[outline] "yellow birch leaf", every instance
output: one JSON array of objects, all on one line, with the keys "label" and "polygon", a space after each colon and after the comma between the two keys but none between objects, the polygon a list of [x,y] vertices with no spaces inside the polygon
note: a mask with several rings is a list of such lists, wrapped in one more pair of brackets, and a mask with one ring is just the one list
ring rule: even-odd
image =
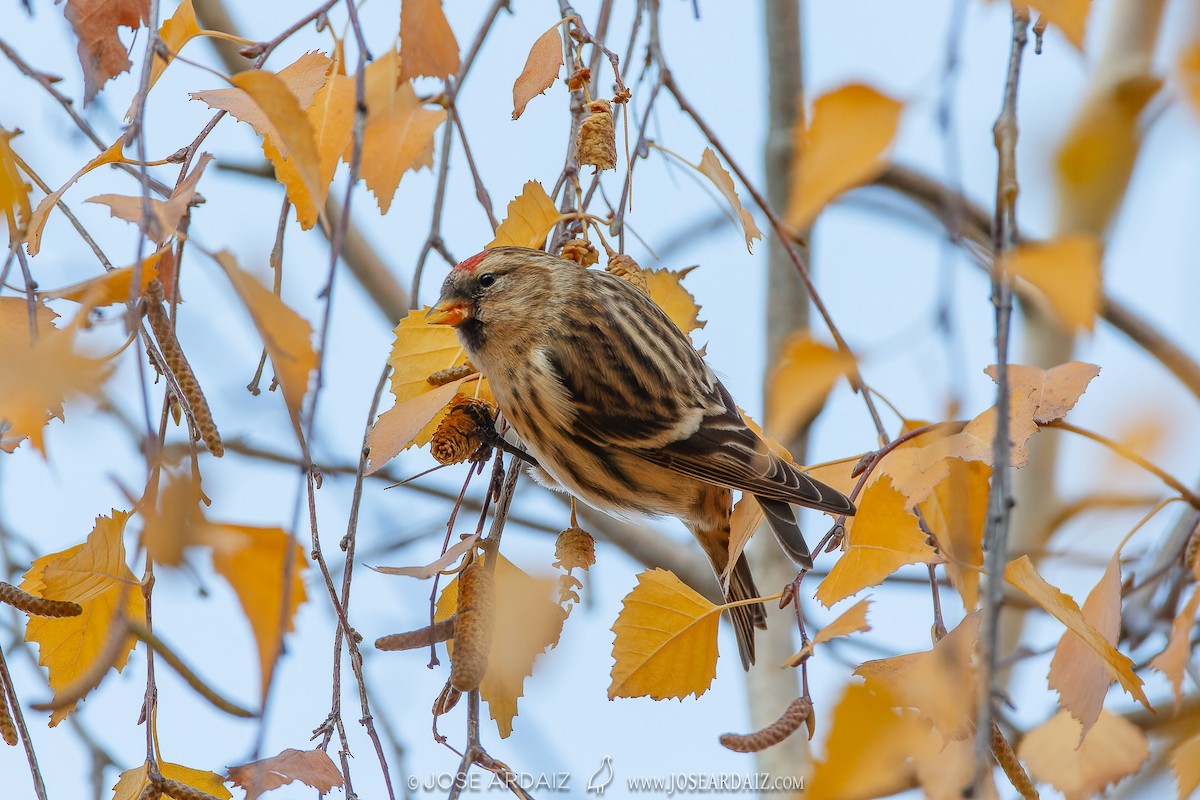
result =
[{"label": "yellow birch leaf", "polygon": [[[78,603],[83,610],[80,616],[63,618],[29,617],[24,641],[38,644],[40,665],[47,667],[50,687],[57,693],[87,672],[103,649],[118,608],[128,619],[145,623],[145,603],[141,585],[126,563],[122,536],[129,513],[113,510],[111,517],[97,517],[94,528],[83,544],[36,559],[22,581],[20,589],[41,597]],[[120,647],[111,666],[120,672],[137,641],[131,634]],[[51,712],[50,727],[57,725],[74,709],[73,705]]]},{"label": "yellow birch leaf", "polygon": [[247,800],[254,800],[263,793],[298,780],[324,794],[336,787],[343,787],[344,780],[337,766],[324,750],[317,749],[305,751],[289,748],[274,756],[242,765],[228,767],[229,781],[247,792]]},{"label": "yellow birch leaf", "polygon": [[29,199],[30,185],[26,183],[17,166],[15,154],[9,142],[17,134],[0,127],[0,209],[7,221],[10,246],[21,239],[28,224],[32,213]]},{"label": "yellow birch leaf", "polygon": [[682,286],[682,280],[690,272],[690,268],[679,271],[674,271],[665,269],[647,270],[642,271],[647,284],[647,292],[657,305],[662,308],[681,331],[689,335],[694,331],[704,327],[707,322],[699,320],[700,306],[690,292]]},{"label": "yellow birch leaf", "polygon": [[1049,242],[1021,244],[1012,250],[1005,259],[1005,267],[1010,273],[1027,281],[1039,290],[1045,298],[1054,317],[1068,329],[1093,330],[1096,317],[1100,310],[1102,299],[1101,243],[1092,234],[1071,234]]},{"label": "yellow birch leaf", "polygon": [[[964,786],[970,786],[975,778],[976,763],[972,738],[968,737],[961,740],[947,740],[934,728],[923,729],[912,730],[911,751],[917,780],[927,800],[962,800]],[[974,796],[980,800],[1000,800],[993,776],[993,769],[985,771],[983,787]]]},{"label": "yellow birch leaf", "polygon": [[354,80],[344,75],[331,73],[326,83],[316,94],[313,103],[305,111],[314,135],[314,140],[319,156],[317,182],[318,195],[314,197],[305,190],[304,179],[292,158],[273,159],[278,179],[286,187],[296,209],[297,220],[303,230],[311,229],[316,223],[322,209],[339,160],[352,139],[355,96]]},{"label": "yellow birch leaf", "polygon": [[[307,193],[308,201],[322,195],[318,173],[320,160],[311,123],[302,105],[281,77],[263,70],[247,70],[233,76],[230,80],[238,88],[246,92],[266,117],[274,130],[274,135],[264,139],[264,151],[277,167],[280,160],[285,158],[291,161]],[[307,202],[302,194],[299,201]]]},{"label": "yellow birch leaf", "polygon": [[824,627],[798,652],[784,661],[784,666],[797,666],[812,655],[817,645],[858,632],[870,631],[870,626],[866,619],[866,615],[870,605],[870,600],[865,598],[855,604],[830,623]]},{"label": "yellow birch leaf", "polygon": [[458,393],[459,387],[468,379],[464,378],[438,387],[431,387],[431,391],[419,394],[395,405],[380,415],[368,433],[367,445],[370,451],[370,464],[365,474],[372,474],[405,449],[413,444],[419,435]]},{"label": "yellow birch leaf", "polygon": [[1150,668],[1157,670],[1165,675],[1171,683],[1177,706],[1183,701],[1182,684],[1184,672],[1189,662],[1191,655],[1190,633],[1196,622],[1198,609],[1200,609],[1200,586],[1193,589],[1192,596],[1173,621],[1167,645],[1149,664]]},{"label": "yellow birch leaf", "polygon": [[990,485],[991,468],[979,462],[970,462],[950,457],[940,462],[945,468],[945,475],[936,484],[930,496],[919,505],[929,528],[935,536],[941,553],[946,557],[945,568],[949,579],[961,598],[965,612],[974,609],[978,600],[978,590],[983,557],[982,542],[986,523]]},{"label": "yellow birch leaf", "polygon": [[798,125],[794,133],[796,157],[793,161],[791,188],[786,214],[786,222],[798,231],[809,227],[819,211],[840,194],[873,178],[884,166],[883,156],[889,148],[896,133],[903,104],[865,85],[851,84],[832,91],[815,100],[808,130]]},{"label": "yellow birch leaf", "polygon": [[867,687],[873,691],[883,691],[898,706],[915,708],[921,716],[928,718],[946,738],[963,739],[971,733],[974,723],[977,675],[972,658],[978,636],[980,616],[973,612],[928,651],[864,662],[854,673],[864,678]]},{"label": "yellow birch leaf", "polygon": [[76,349],[77,329],[60,330],[48,324],[43,328],[40,323],[46,320],[40,303],[36,304],[39,323],[39,337],[32,342],[29,329],[29,308],[24,297],[0,297],[0,330],[8,334],[0,340],[0,420],[9,423],[4,437],[29,437],[31,444],[45,457],[44,427],[51,417],[63,418],[63,403],[67,398],[97,394],[113,368],[105,359],[89,357]]},{"label": "yellow birch leaf", "polygon": [[[1059,693],[1061,707],[1081,724],[1080,738],[1086,736],[1101,714],[1105,697],[1113,678],[1103,658],[1093,650],[1078,636],[1068,629],[1061,638],[1050,666],[1047,685]],[[1109,563],[1101,578],[1085,600],[1081,610],[1082,616],[1112,648],[1116,646],[1121,626],[1121,573],[1119,559],[1114,557]]]},{"label": "yellow birch leaf", "polygon": [[559,23],[555,23],[536,40],[530,50],[524,68],[513,85],[513,120],[518,119],[531,99],[547,90],[558,76],[563,63],[563,52],[562,39],[559,32]]},{"label": "yellow birch leaf", "polygon": [[[233,796],[224,785],[224,777],[211,772],[199,770],[160,760],[157,765],[163,777],[186,785],[222,800],[229,800]],[[120,773],[118,782],[113,787],[113,800],[138,800],[143,790],[150,783],[146,763],[138,767],[126,770]]]},{"label": "yellow birch leaf", "polygon": [[[112,216],[130,222],[143,228],[148,238],[160,246],[174,235],[195,196],[197,184],[206,166],[214,157],[208,153],[203,153],[190,173],[173,191],[166,201],[150,198],[146,200],[141,196],[126,196],[111,194],[100,195],[90,198],[86,202],[107,205]],[[153,217],[144,223],[144,202],[148,202]]]},{"label": "yellow birch leaf", "polygon": [[[851,474],[856,466],[862,460],[862,455],[856,455],[848,458],[802,467],[803,472],[818,481],[838,490],[843,494],[849,496],[859,479]],[[873,472],[872,478],[876,477]]]},{"label": "yellow birch leaf", "polygon": [[656,700],[702,694],[707,691],[715,675],[718,654],[717,635],[721,609],[686,585],[669,571],[657,568],[638,574],[638,585],[624,598],[622,610],[612,628],[615,638],[612,652],[614,660],[608,698],[649,696]]},{"label": "yellow birch leaf", "polygon": [[847,537],[848,547],[818,587],[816,594],[818,600],[827,607],[869,586],[877,585],[902,566],[915,563],[940,563],[941,559],[928,543],[908,500],[893,488],[891,480],[878,480],[860,496],[857,515],[847,521]]},{"label": "yellow birch leaf", "polygon": [[790,440],[815,417],[838,380],[854,368],[853,356],[815,341],[807,332],[798,332],[789,337],[782,346],[778,361],[769,378],[766,403],[767,407],[766,415],[773,436],[782,440]]},{"label": "yellow birch leaf", "polygon": [[762,239],[762,235],[752,216],[742,205],[731,177],[721,164],[712,148],[705,148],[700,162],[697,166],[698,171],[710,180],[728,202],[730,209],[742,227],[748,251],[752,252],[752,244],[754,239]]},{"label": "yellow birch leaf", "polygon": [[751,537],[764,521],[764,513],[761,506],[751,493],[744,493],[733,508],[730,523],[730,534],[728,546],[729,553],[727,563],[719,578],[724,588],[728,589],[732,569],[737,563],[744,549]]},{"label": "yellow birch leaf", "polygon": [[[109,270],[100,276],[53,290],[39,291],[39,298],[44,299],[62,299],[80,303],[88,308],[96,308],[130,301],[134,267],[129,266]],[[170,248],[160,248],[142,261],[139,292],[139,297],[150,282],[158,277],[158,263]]]},{"label": "yellow birch leaf", "polygon": [[[1038,13],[1043,16],[1051,24],[1058,28],[1075,48],[1082,51],[1084,42],[1086,24],[1091,0],[1037,0],[1033,4]],[[1027,6],[1028,4],[1013,2],[1014,6]]]},{"label": "yellow birch leaf", "polygon": [[1175,773],[1178,784],[1177,800],[1186,800],[1200,784],[1200,732],[1178,743],[1171,752],[1170,761],[1172,769]]},{"label": "yellow birch leaf", "polygon": [[[147,94],[185,44],[201,34],[201,29],[196,18],[192,0],[183,0],[169,19],[162,23],[158,35],[166,50],[165,55],[155,48],[149,81],[146,88]],[[125,115],[127,121],[132,119],[138,100],[136,95]]]},{"label": "yellow birch leaf", "polygon": [[126,162],[122,151],[124,137],[122,134],[111,146],[88,162],[57,190],[41,200],[30,216],[26,234],[27,251],[30,256],[36,256],[40,250],[41,237],[50,213],[67,190],[83,176],[98,167],[106,164]]},{"label": "yellow birch leaf", "polygon": [[1138,73],[1094,92],[1076,115],[1057,152],[1056,171],[1059,205],[1055,227],[1059,232],[1102,235],[1111,222],[1125,195],[1141,146],[1144,111],[1164,83],[1159,77]]},{"label": "yellow birch leaf", "polygon": [[1142,689],[1143,681],[1133,672],[1133,665],[1129,658],[1115,649],[1095,627],[1084,618],[1083,614],[1073,599],[1046,581],[1036,569],[1027,555],[1009,562],[1005,572],[1005,580],[1026,595],[1038,605],[1061,622],[1103,660],[1109,675],[1117,680],[1126,691],[1147,708],[1151,707]]},{"label": "yellow birch leaf", "polygon": [[[551,599],[556,595],[556,582],[551,578],[530,576],[501,555],[497,561],[495,575],[496,599],[495,624],[486,672],[479,688],[481,697],[488,703],[490,716],[496,722],[501,738],[507,738],[511,733],[525,679],[531,675],[538,656],[558,643],[564,617],[562,609]],[[434,621],[447,619],[456,612],[458,581],[456,577],[443,589],[436,604]],[[446,644],[453,657],[453,646],[451,642]]]},{"label": "yellow birch leaf", "polygon": [[520,246],[540,249],[544,244],[547,236],[559,218],[559,213],[552,200],[538,181],[529,181],[524,184],[522,193],[508,204],[506,216],[495,232],[495,237],[484,249],[505,246]]},{"label": "yellow birch leaf", "polygon": [[912,768],[908,763],[911,737],[919,730],[910,718],[896,714],[886,693],[876,693],[859,684],[850,684],[833,710],[824,746],[825,758],[816,764],[810,781],[806,782],[804,800],[861,800],[892,795],[912,786]]},{"label": "yellow birch leaf", "polygon": [[[446,110],[423,108],[410,82],[399,80],[400,62],[396,49],[392,48],[366,67],[364,78],[368,116],[364,132],[361,172],[364,181],[377,200],[381,213],[387,214],[402,176],[408,171],[433,166],[433,136],[439,126],[446,118]],[[353,144],[347,146],[343,158],[350,162]]]},{"label": "yellow birch leaf", "polygon": [[[224,539],[241,543],[237,548],[216,548],[212,553],[213,566],[231,585],[251,626],[260,654],[262,697],[266,694],[282,645],[283,635],[293,630],[296,610],[307,597],[302,578],[306,563],[305,549],[295,542],[281,528],[245,526],[222,523],[210,523]],[[290,570],[289,583],[284,587],[285,570]],[[291,566],[284,562],[290,552]],[[281,620],[287,621],[281,631]]]},{"label": "yellow birch leaf", "polygon": [[1093,727],[1081,736],[1080,723],[1065,711],[1060,711],[1047,721],[1025,735],[1018,748],[1018,756],[1036,781],[1048,783],[1063,794],[1065,800],[1084,800],[1097,796],[1108,786],[1137,771],[1150,758],[1146,736],[1136,725],[1115,714],[1102,710]]},{"label": "yellow birch leaf", "polygon": [[116,28],[122,26],[136,30],[150,18],[150,4],[145,0],[67,0],[66,16],[78,38],[78,56],[83,70],[85,87],[83,103],[88,104],[109,79],[129,69],[131,63]]},{"label": "yellow birch leaf", "polygon": [[[1062,419],[1075,405],[1090,383],[1102,371],[1099,366],[1083,362],[1073,361],[1048,369],[1009,364],[1007,369],[1009,385],[1013,391],[1028,390],[1034,407],[1032,418],[1035,423],[1044,424]],[[998,373],[996,365],[991,365],[983,371],[995,381]]]},{"label": "yellow birch leaf", "polygon": [[[281,137],[271,117],[249,92],[241,87],[224,89],[214,89],[191,93],[189,98],[203,101],[212,108],[226,111],[235,118],[250,125],[265,140],[279,141]],[[300,109],[305,110],[312,105],[317,93],[324,85],[333,65],[332,60],[320,52],[312,51],[306,53],[294,62],[275,74],[295,100]],[[286,155],[286,142],[275,146]]]},{"label": "yellow birch leaf", "polygon": [[457,42],[442,8],[441,0],[402,0],[400,14],[401,82],[417,76],[446,78],[455,74],[460,66],[459,50]]},{"label": "yellow birch leaf", "polygon": [[1182,49],[1177,62],[1176,71],[1185,96],[1190,103],[1194,112],[1200,114],[1200,41],[1197,41]]},{"label": "yellow birch leaf", "polygon": [[220,251],[214,256],[231,281],[235,290],[248,310],[269,354],[296,432],[300,435],[300,414],[310,374],[318,361],[311,344],[312,328],[310,324],[255,278],[240,268],[232,254],[227,251]]}]

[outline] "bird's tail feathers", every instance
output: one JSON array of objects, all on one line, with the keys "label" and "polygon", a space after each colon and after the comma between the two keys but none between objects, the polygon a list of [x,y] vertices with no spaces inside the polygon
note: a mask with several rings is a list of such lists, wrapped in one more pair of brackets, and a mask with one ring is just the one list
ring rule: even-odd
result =
[{"label": "bird's tail feathers", "polygon": [[[733,624],[743,666],[747,670],[755,661],[754,628],[766,629],[765,607],[760,602],[736,607],[729,610]],[[745,555],[740,555],[730,576],[729,589],[726,595],[728,603],[759,597],[759,592],[756,586]]]},{"label": "bird's tail feathers", "polygon": [[811,569],[813,565],[812,556],[798,524],[795,512],[788,503],[759,496],[756,498],[762,508],[766,520],[783,550],[795,564],[805,569]]}]

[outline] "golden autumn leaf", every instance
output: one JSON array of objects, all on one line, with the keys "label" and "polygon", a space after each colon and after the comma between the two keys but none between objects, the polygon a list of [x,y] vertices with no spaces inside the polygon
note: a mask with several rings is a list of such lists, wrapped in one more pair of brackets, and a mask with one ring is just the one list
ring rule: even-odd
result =
[{"label": "golden autumn leaf", "polygon": [[[224,785],[224,780],[221,776],[209,771],[199,770],[160,760],[158,766],[163,778],[176,781],[223,800],[229,800],[233,796]],[[149,783],[147,765],[144,763],[139,767],[126,770],[120,773],[118,782],[113,786],[113,800],[138,800],[143,790]]]},{"label": "golden autumn leaf", "polygon": [[817,645],[858,632],[865,632],[871,629],[866,617],[871,601],[865,598],[856,603],[823,628],[797,653],[784,662],[786,666],[797,666],[807,658],[811,656]]},{"label": "golden autumn leaf", "polygon": [[1054,317],[1068,329],[1092,330],[1102,302],[1101,242],[1091,234],[1082,233],[1064,236],[1053,241],[1020,244],[1005,257],[1005,266],[1009,273],[1027,281],[1039,290],[1045,298]]},{"label": "golden autumn leaf", "polygon": [[29,223],[32,211],[29,200],[30,185],[26,183],[20,172],[10,141],[17,134],[0,127],[0,211],[5,217],[9,232],[10,245],[21,238],[26,227]]},{"label": "golden autumn leaf", "polygon": [[[1013,391],[1029,390],[1034,409],[1032,417],[1035,423],[1044,424],[1062,419],[1076,404],[1090,383],[1102,371],[1099,366],[1083,362],[1072,361],[1047,369],[1010,364],[1007,369],[1009,385]],[[995,364],[983,371],[995,381],[999,371]]]},{"label": "golden autumn leaf", "polygon": [[[910,746],[917,781],[928,800],[963,800],[963,787],[971,785],[975,777],[974,741],[969,737],[962,740],[947,740],[934,728],[917,728],[911,731]],[[1000,800],[991,769],[984,774],[983,787],[974,795],[979,800]]]},{"label": "golden autumn leaf", "polygon": [[506,216],[495,232],[495,238],[487,245],[485,249],[503,246],[519,246],[541,249],[545,243],[545,239],[559,218],[559,213],[552,200],[538,181],[527,181],[524,185],[521,194],[508,203]]},{"label": "golden autumn leaf", "polygon": [[[856,466],[862,459],[862,455],[856,455],[847,458],[801,467],[803,472],[813,478],[849,496],[859,479],[851,474]],[[876,478],[873,472],[872,478]]]},{"label": "golden autumn leaf", "polygon": [[427,431],[435,419],[440,420],[443,412],[467,379],[463,378],[438,387],[431,387],[431,391],[419,394],[395,405],[380,415],[372,426],[367,439],[367,445],[370,451],[370,465],[365,474],[372,474],[405,449],[415,443],[420,445],[425,443],[418,441],[425,432],[427,442],[433,431]]},{"label": "golden autumn leaf", "polygon": [[309,375],[318,361],[311,343],[312,329],[310,324],[255,278],[240,268],[232,254],[227,251],[215,253],[216,259],[229,278],[241,300],[249,312],[269,355],[295,428],[299,436],[300,413],[308,386]]},{"label": "golden autumn leaf", "polygon": [[891,795],[911,786],[912,768],[907,762],[912,736],[916,729],[911,719],[894,713],[891,699],[884,693],[874,693],[862,685],[850,684],[833,710],[824,746],[825,757],[817,762],[810,781],[806,782],[804,797],[808,800],[863,800]]},{"label": "golden autumn leaf", "polygon": [[815,99],[808,129],[798,126],[794,133],[795,154],[789,199],[785,216],[788,224],[799,231],[808,227],[822,208],[840,194],[873,178],[884,166],[883,156],[889,148],[896,133],[903,104],[867,86],[852,83]]},{"label": "golden autumn leaf", "polygon": [[1086,800],[1095,796],[1108,786],[1137,771],[1150,756],[1146,735],[1134,724],[1108,711],[1101,711],[1094,725],[1081,736],[1080,723],[1065,711],[1061,711],[1024,736],[1018,748],[1018,754],[1035,780],[1050,784],[1064,795],[1065,800]]},{"label": "golden autumn leaf", "polygon": [[[1080,637],[1068,629],[1061,638],[1050,666],[1047,684],[1059,693],[1061,707],[1081,724],[1080,738],[1086,736],[1101,714],[1105,697],[1113,679],[1103,657],[1090,648]],[[1081,610],[1083,617],[1112,648],[1117,646],[1121,623],[1121,573],[1119,559],[1115,556],[1109,563],[1101,578],[1085,600]]]},{"label": "golden autumn leaf", "polygon": [[897,706],[913,708],[922,716],[929,719],[946,738],[963,739],[973,731],[976,695],[976,671],[972,657],[979,631],[980,615],[973,613],[935,644],[931,650],[864,662],[854,673],[865,679],[867,688],[891,698]]},{"label": "golden autumn leaf", "polygon": [[[226,111],[235,118],[248,124],[263,138],[278,141],[283,139],[271,116],[249,91],[235,84],[234,88],[205,90],[189,94],[190,99],[202,101],[212,108]],[[326,82],[327,77],[333,66],[333,61],[321,52],[312,51],[306,53],[274,75],[299,108],[306,109],[313,103],[317,93]],[[275,146],[286,156],[286,143],[281,142]],[[263,94],[270,94],[273,89],[266,89]]]},{"label": "golden autumn leaf", "polygon": [[458,71],[460,64],[458,45],[442,7],[441,0],[402,0],[400,11],[400,28],[401,82],[417,76],[445,78],[452,76]]},{"label": "golden autumn leaf", "polygon": [[1170,762],[1172,769],[1175,773],[1178,785],[1177,800],[1186,800],[1200,784],[1200,732],[1178,743],[1171,751]]},{"label": "golden autumn leaf", "polygon": [[691,270],[690,268],[678,271],[674,271],[666,269],[642,270],[647,286],[647,292],[657,305],[662,308],[682,332],[689,335],[694,331],[703,328],[707,322],[698,319],[701,307],[690,292],[682,286],[682,281]]},{"label": "golden autumn leaf", "polygon": [[728,589],[731,572],[752,536],[764,521],[764,512],[754,495],[744,492],[733,508],[730,523],[730,534],[728,548],[728,560],[725,568],[719,576],[723,588]]},{"label": "golden autumn leaf", "polygon": [[[130,301],[134,269],[132,265],[107,271],[103,275],[53,290],[39,291],[40,299],[64,299],[79,303],[88,308],[101,307]],[[165,255],[170,252],[169,248],[160,248],[141,261],[140,285],[137,294],[141,295],[149,283],[158,277],[158,265]]]},{"label": "golden autumn leaf", "polygon": [[[480,695],[488,704],[490,716],[496,723],[501,737],[506,738],[511,734],[513,721],[518,712],[518,700],[523,694],[524,680],[532,674],[535,662],[539,655],[556,645],[561,634],[564,612],[554,601],[556,581],[550,578],[529,575],[501,555],[496,565],[495,576],[496,607],[487,670],[479,687]],[[457,610],[458,582],[456,577],[442,591],[436,604],[435,621],[447,620]],[[452,643],[447,644],[452,653]]]},{"label": "golden autumn leaf", "polygon": [[514,83],[513,90],[513,120],[518,119],[531,99],[547,90],[558,76],[563,63],[563,47],[559,27],[560,23],[556,23],[536,39],[530,50],[524,68]]},{"label": "golden autumn leaf", "polygon": [[818,587],[815,597],[827,607],[869,586],[877,585],[902,566],[915,563],[940,563],[941,559],[928,543],[908,500],[892,486],[890,479],[881,479],[868,488],[859,498],[857,515],[847,521],[847,548]]},{"label": "golden autumn leaf", "polygon": [[1191,657],[1191,649],[1190,634],[1197,620],[1197,613],[1200,608],[1200,586],[1193,589],[1192,595],[1173,620],[1167,644],[1164,648],[1149,664],[1150,668],[1163,673],[1171,683],[1177,706],[1183,699],[1182,687],[1183,677]]},{"label": "golden autumn leaf", "polygon": [[[173,191],[166,201],[138,196],[129,196],[106,194],[91,197],[86,202],[107,205],[112,216],[135,224],[143,228],[148,238],[160,246],[174,235],[196,194],[196,186],[206,166],[214,157],[208,153],[202,153],[191,172]],[[148,203],[152,217],[147,221],[144,217],[144,208]]]},{"label": "golden autumn leaf", "polygon": [[1186,98],[1192,106],[1193,112],[1200,113],[1200,41],[1195,41],[1180,52],[1176,66],[1176,73]]},{"label": "golden autumn leaf", "polygon": [[1073,599],[1049,583],[1038,572],[1027,555],[1011,561],[1005,569],[1005,580],[1066,626],[1089,648],[1100,656],[1110,677],[1115,678],[1127,692],[1149,709],[1150,705],[1142,689],[1143,682],[1133,671],[1133,665],[1129,658],[1115,649],[1095,627],[1085,619],[1083,613]]},{"label": "golden autumn leaf", "polygon": [[702,694],[707,691],[715,675],[718,653],[717,636],[721,607],[715,605],[686,585],[670,571],[658,568],[638,574],[638,585],[624,598],[622,609],[612,628],[615,638],[612,652],[614,660],[608,698],[649,696],[656,700]]},{"label": "golden autumn leaf", "polygon": [[102,165],[114,163],[122,163],[126,161],[123,152],[123,134],[112,145],[89,161],[58,189],[41,200],[30,216],[26,234],[27,251],[30,256],[36,256],[40,250],[42,234],[50,213],[54,209],[64,193],[84,175]]},{"label": "golden autumn leaf", "polygon": [[148,555],[155,563],[176,566],[182,563],[185,548],[196,546],[210,546],[214,551],[233,552],[245,546],[246,539],[229,528],[210,524],[203,513],[202,503],[206,502],[199,480],[190,472],[167,475],[167,483],[158,493],[156,506],[142,509],[144,524],[141,539]]},{"label": "golden autumn leaf", "polygon": [[743,231],[748,251],[752,252],[752,244],[755,239],[762,239],[762,235],[752,216],[742,205],[731,177],[722,165],[715,152],[710,148],[706,147],[696,168],[702,174],[709,179],[722,195],[730,206],[730,210],[739,223]]},{"label": "golden autumn leaf", "polygon": [[1143,112],[1162,86],[1162,79],[1144,74],[1138,74],[1092,94],[1078,113],[1059,147],[1056,160],[1059,203],[1056,227],[1059,232],[1104,234],[1124,198],[1141,147]]},{"label": "golden autumn leaf", "polygon": [[[174,59],[184,45],[202,33],[195,14],[192,0],[184,0],[177,7],[171,17],[161,24],[158,35],[165,48],[165,53],[155,48],[150,76],[146,91],[153,87],[161,75]],[[136,95],[125,115],[127,121],[132,119],[138,100]]]},{"label": "golden autumn leaf", "polygon": [[772,370],[768,382],[766,405],[766,415],[773,436],[782,440],[790,440],[814,417],[839,379],[854,369],[854,359],[849,354],[816,341],[806,332],[799,332],[790,336],[781,347],[778,361]]},{"label": "golden autumn leaf", "polygon": [[335,71],[328,76],[326,84],[318,90],[311,105],[305,111],[311,127],[318,155],[317,196],[309,194],[296,162],[291,157],[274,161],[278,178],[285,186],[296,210],[297,219],[302,229],[307,230],[314,226],[320,215],[339,161],[352,140],[353,130],[355,95],[354,80]]},{"label": "golden autumn leaf", "polygon": [[[216,530],[211,533],[234,545],[214,549],[212,556],[213,566],[231,585],[250,624],[259,650],[261,671],[261,689],[264,697],[282,647],[283,635],[293,630],[296,611],[306,597],[302,576],[306,565],[306,551],[280,528],[247,526],[222,523],[209,523]],[[285,571],[290,582],[284,584]],[[291,564],[286,563],[290,553]]]},{"label": "golden autumn leaf", "polygon": [[[140,583],[127,565],[122,535],[130,514],[114,510],[110,517],[98,516],[93,530],[82,544],[36,559],[20,585],[21,590],[41,597],[78,603],[84,609],[79,616],[62,618],[29,617],[24,639],[39,646],[39,664],[48,668],[49,685],[56,693],[86,673],[105,645],[115,616],[120,611],[127,619],[145,623],[145,602]],[[130,634],[120,647],[112,665],[118,672],[123,669],[137,640]],[[54,711],[49,720],[53,728],[74,709],[72,705]]]},{"label": "golden autumn leaf", "polygon": [[76,346],[78,335],[76,327],[60,330],[49,323],[54,314],[39,303],[35,305],[38,328],[37,340],[32,340],[29,325],[29,307],[24,297],[2,297],[0,303],[0,346],[0,421],[8,423],[4,438],[28,437],[35,448],[45,456],[44,428],[51,417],[63,418],[63,402],[69,398],[97,394],[113,367],[102,358],[93,358],[79,352]]},{"label": "golden autumn leaf", "polygon": [[982,463],[950,458],[941,462],[945,468],[945,474],[935,485],[931,494],[919,505],[928,526],[938,542],[938,549],[946,558],[945,567],[948,578],[962,600],[965,612],[972,611],[978,600],[978,590],[983,559],[982,542],[986,523],[990,485],[991,468]]},{"label": "golden autumn leaf", "polygon": [[150,19],[150,0],[67,0],[66,16],[79,40],[78,55],[83,71],[85,88],[84,103],[88,104],[108,80],[130,68],[131,64],[117,30],[120,25],[135,30]]},{"label": "golden autumn leaf", "polygon": [[229,781],[235,786],[246,789],[246,800],[254,800],[264,793],[297,780],[323,793],[344,785],[344,780],[338,768],[325,751],[318,749],[304,751],[288,748],[276,755],[246,764],[228,767]]},{"label": "golden autumn leaf", "polygon": [[[1079,50],[1083,49],[1086,24],[1091,0],[1037,0],[1032,4],[1040,16],[1044,16],[1046,20],[1060,30],[1072,45]],[[1013,3],[1014,6],[1022,5],[1028,7],[1026,3]]]},{"label": "golden autumn leaf", "polygon": [[[422,106],[410,82],[400,80],[401,59],[393,47],[367,66],[364,77],[368,117],[364,133],[361,172],[364,182],[375,197],[382,213],[387,213],[402,177],[407,171],[433,166],[433,134],[446,118],[445,109],[427,109]],[[347,146],[344,158],[349,162],[351,146]]]}]

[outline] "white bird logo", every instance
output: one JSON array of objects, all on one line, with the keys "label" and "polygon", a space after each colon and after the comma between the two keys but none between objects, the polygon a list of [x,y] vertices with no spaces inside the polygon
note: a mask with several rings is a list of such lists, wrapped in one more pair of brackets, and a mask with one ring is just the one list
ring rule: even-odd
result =
[{"label": "white bird logo", "polygon": [[602,798],[609,784],[613,781],[614,773],[611,756],[605,755],[600,766],[589,779],[586,789],[587,793],[593,793]]}]

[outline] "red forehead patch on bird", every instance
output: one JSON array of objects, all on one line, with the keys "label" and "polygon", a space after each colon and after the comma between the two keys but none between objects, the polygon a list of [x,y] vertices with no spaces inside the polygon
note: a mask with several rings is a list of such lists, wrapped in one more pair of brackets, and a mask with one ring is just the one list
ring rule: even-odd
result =
[{"label": "red forehead patch on bird", "polygon": [[455,266],[453,271],[473,271],[479,266],[487,254],[488,251],[485,250],[460,262]]}]

